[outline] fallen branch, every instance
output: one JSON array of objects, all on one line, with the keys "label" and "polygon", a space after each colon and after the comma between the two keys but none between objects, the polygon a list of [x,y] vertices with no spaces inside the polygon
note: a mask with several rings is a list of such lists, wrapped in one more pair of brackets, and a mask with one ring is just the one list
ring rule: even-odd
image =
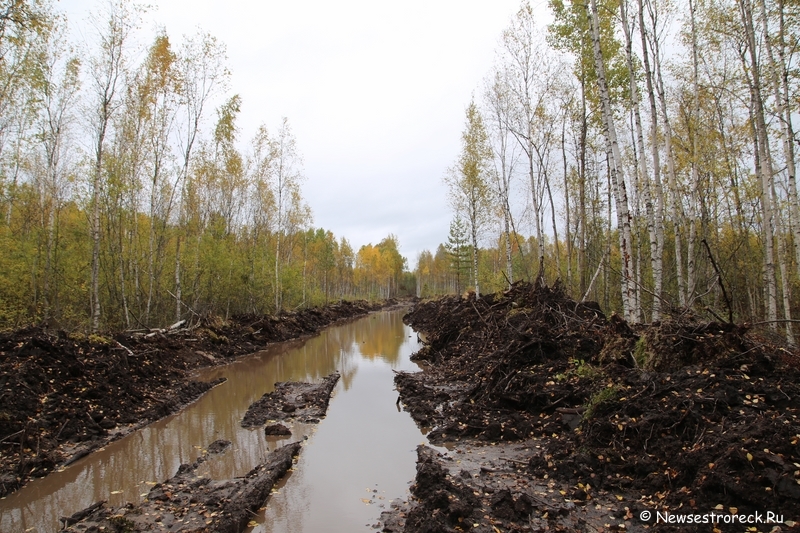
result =
[{"label": "fallen branch", "polygon": [[127,347],[122,344],[118,341],[116,341],[116,343],[119,347],[123,349],[131,356],[135,357],[135,356],[134,352]]}]

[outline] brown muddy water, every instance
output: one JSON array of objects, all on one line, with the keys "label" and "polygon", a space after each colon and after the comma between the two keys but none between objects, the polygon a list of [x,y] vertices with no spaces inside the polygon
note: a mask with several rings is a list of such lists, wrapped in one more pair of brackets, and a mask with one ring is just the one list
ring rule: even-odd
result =
[{"label": "brown muddy water", "polygon": [[[308,436],[295,467],[273,493],[265,511],[254,519],[257,524],[249,531],[282,533],[375,531],[371,528],[393,499],[405,497],[415,474],[416,446],[427,440],[408,415],[396,406],[397,394],[393,387],[393,370],[419,370],[408,358],[420,348],[416,333],[402,323],[403,310],[377,312],[347,324],[331,327],[309,340],[278,344],[226,366],[202,370],[198,375],[202,381],[224,376],[228,380],[180,412],[140,430],[43,479],[33,480],[21,490],[0,500],[0,532],[57,532],[60,519],[103,499],[113,505],[141,501],[153,484],[173,476],[181,464],[194,461],[216,439],[229,439],[234,446],[204,464],[204,474],[219,480],[244,475],[276,447]],[[317,425],[295,424],[291,438],[264,437],[263,428],[244,429],[239,425],[248,406],[280,381],[314,381],[338,370],[342,375],[331,400],[327,416]]]}]

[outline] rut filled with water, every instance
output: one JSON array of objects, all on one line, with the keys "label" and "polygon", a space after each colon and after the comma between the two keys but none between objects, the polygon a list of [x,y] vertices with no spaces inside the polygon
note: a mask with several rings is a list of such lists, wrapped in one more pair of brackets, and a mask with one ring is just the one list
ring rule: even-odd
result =
[{"label": "rut filled with water", "polygon": [[[403,310],[380,311],[346,324],[328,328],[315,338],[276,345],[226,366],[202,370],[196,378],[206,382],[223,376],[228,379],[189,407],[109,445],[65,469],[29,483],[25,488],[0,500],[0,530],[6,532],[57,532],[60,519],[103,499],[111,505],[140,502],[153,485],[174,475],[180,464],[191,462],[203,453],[207,445],[217,439],[231,440],[232,448],[203,465],[203,474],[215,479],[228,479],[245,474],[278,446],[307,437],[297,465],[270,498],[266,511],[254,518],[252,531],[296,533],[318,531],[345,532],[369,529],[393,499],[404,497],[415,472],[416,446],[426,440],[407,413],[399,409],[393,383],[394,371],[415,371],[418,367],[408,359],[420,346],[415,333],[402,323]],[[262,428],[245,429],[239,425],[249,405],[282,381],[317,381],[336,370],[341,373],[325,419],[314,425],[295,424],[291,438],[266,437]]]}]

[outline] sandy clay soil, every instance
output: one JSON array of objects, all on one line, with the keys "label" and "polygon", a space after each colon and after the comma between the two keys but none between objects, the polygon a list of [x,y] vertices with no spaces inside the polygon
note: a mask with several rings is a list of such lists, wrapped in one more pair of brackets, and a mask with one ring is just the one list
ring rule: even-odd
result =
[{"label": "sandy clay soil", "polygon": [[[606,317],[596,304],[574,302],[561,288],[519,283],[500,295],[453,297],[418,304],[406,317],[407,323],[426,334],[427,345],[414,357],[426,367],[422,373],[398,373],[395,382],[403,405],[421,427],[429,428],[428,438],[435,447],[419,447],[417,473],[408,502],[397,502],[382,518],[382,531],[414,533],[454,532],[633,531],[797,531],[800,516],[800,357],[796,351],[743,325],[702,321],[686,315],[674,315],[657,324],[633,327],[615,315]],[[702,522],[677,524],[675,520]]]}]

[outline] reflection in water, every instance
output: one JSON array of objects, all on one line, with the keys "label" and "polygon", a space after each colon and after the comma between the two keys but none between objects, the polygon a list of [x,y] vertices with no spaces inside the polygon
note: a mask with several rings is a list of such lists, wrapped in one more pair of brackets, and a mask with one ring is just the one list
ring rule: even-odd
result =
[{"label": "reflection in water", "polygon": [[[256,529],[260,531],[348,531],[377,520],[383,504],[403,495],[414,474],[415,446],[424,439],[407,414],[396,410],[392,370],[416,370],[407,357],[419,347],[411,330],[402,324],[402,310],[373,314],[354,322],[328,329],[315,338],[275,346],[224,367],[206,369],[197,376],[203,381],[225,376],[227,381],[181,412],[144,428],[61,471],[29,483],[26,487],[0,501],[0,532],[37,531],[41,533],[58,530],[58,517],[68,515],[106,498],[110,505],[141,501],[152,485],[173,476],[181,463],[193,462],[214,439],[232,440],[233,448],[204,464],[202,473],[219,480],[243,475],[263,459],[270,450],[308,434],[310,438],[300,453],[300,461]],[[293,437],[283,440],[265,437],[261,429],[241,429],[240,422],[248,406],[280,381],[314,381],[337,370],[342,374],[326,417],[318,426],[295,424]]]}]

